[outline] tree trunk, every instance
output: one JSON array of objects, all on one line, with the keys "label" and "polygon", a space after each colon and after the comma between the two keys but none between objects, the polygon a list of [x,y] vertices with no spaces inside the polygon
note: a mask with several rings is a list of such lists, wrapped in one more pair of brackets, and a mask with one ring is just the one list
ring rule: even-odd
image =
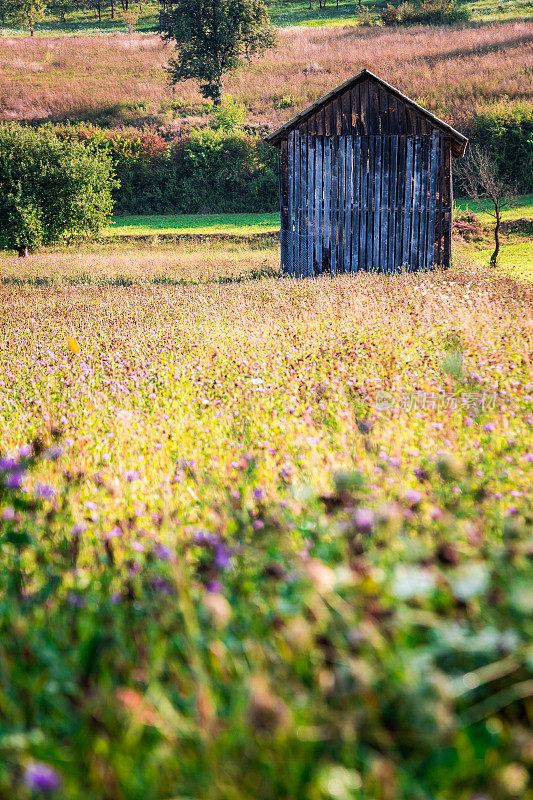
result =
[{"label": "tree trunk", "polygon": [[28,255],[28,247],[26,246],[20,246],[18,249],[18,255],[20,258],[29,256]]},{"label": "tree trunk", "polygon": [[33,22],[31,22],[29,23],[30,33],[30,37],[33,37],[34,35],[34,27]]},{"label": "tree trunk", "polygon": [[114,18],[114,0],[111,0],[111,20],[115,19]]},{"label": "tree trunk", "polygon": [[498,267],[498,261],[500,246],[499,236],[500,224],[500,210],[498,206],[496,206],[496,225],[494,231],[495,245],[495,249],[491,257],[490,261],[490,265],[494,267]]}]

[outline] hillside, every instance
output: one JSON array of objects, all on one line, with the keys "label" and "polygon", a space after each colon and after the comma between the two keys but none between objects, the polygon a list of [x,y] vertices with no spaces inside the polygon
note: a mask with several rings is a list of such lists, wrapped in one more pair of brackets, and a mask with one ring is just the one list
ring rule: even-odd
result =
[{"label": "hillside", "polygon": [[[272,129],[314,99],[366,66],[461,129],[476,112],[504,102],[532,102],[531,70],[533,66],[533,21],[511,21],[484,25],[471,24],[457,28],[422,27],[389,29],[346,26],[294,27],[280,29],[278,47],[227,80],[225,89],[246,105],[248,124],[260,130]],[[116,33],[109,35],[76,36],[74,47],[72,37],[0,38],[0,67],[3,79],[0,94],[0,120],[85,120],[113,127],[127,125],[165,127],[169,132],[179,133],[208,120],[209,109],[192,81],[181,85],[174,91],[167,86],[163,67],[172,52],[155,34],[136,34],[131,37]]]}]

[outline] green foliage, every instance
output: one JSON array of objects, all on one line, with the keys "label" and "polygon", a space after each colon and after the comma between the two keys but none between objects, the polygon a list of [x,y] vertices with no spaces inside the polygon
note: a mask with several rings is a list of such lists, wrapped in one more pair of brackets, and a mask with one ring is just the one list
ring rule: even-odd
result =
[{"label": "green foliage", "polygon": [[[223,126],[192,131],[189,137],[170,144],[156,133],[149,131],[105,131],[96,127],[84,125],[49,126],[61,138],[71,141],[81,141],[94,152],[108,155],[120,183],[120,191],[114,190],[115,212],[137,214],[145,213],[252,212],[270,211],[278,207],[277,153],[272,148],[259,139],[238,130],[232,133],[226,133]],[[230,100],[220,110],[220,119],[226,124],[236,124],[242,116],[239,105]]]},{"label": "green foliage", "polygon": [[[44,449],[38,440],[16,458],[0,460],[0,642],[2,729],[1,789],[4,797],[29,798],[27,763],[47,764],[61,780],[61,800],[106,800],[111,797],[166,800],[170,797],[248,800],[276,800],[289,797],[317,800],[374,800],[449,797],[465,800],[478,793],[499,800],[530,796],[532,738],[526,713],[531,693],[533,608],[530,512],[525,507],[504,518],[490,505],[487,478],[479,479],[473,466],[446,452],[426,464],[421,481],[432,490],[443,512],[437,519],[414,491],[411,511],[389,502],[371,509],[373,491],[361,473],[340,473],[330,494],[320,498],[309,487],[290,508],[267,500],[262,490],[253,491],[253,460],[226,502],[212,509],[213,519],[224,519],[228,536],[195,528],[172,548],[148,537],[133,551],[125,540],[134,520],[114,521],[109,535],[90,534],[85,523],[72,523],[71,498],[90,483],[64,466],[60,492],[32,480],[34,470],[63,456],[58,442]],[[195,485],[195,464],[183,464],[183,481]],[[483,514],[482,543],[468,521]],[[159,536],[169,534],[161,522]]]},{"label": "green foliage", "polygon": [[118,185],[112,175],[109,161],[104,156],[98,157],[81,143],[73,141],[62,141],[49,130],[37,131],[14,124],[0,126],[0,248],[17,250],[21,255],[43,244],[50,244],[62,238],[82,237],[97,234],[109,218],[113,207],[111,192]]},{"label": "green foliage", "polygon": [[512,105],[507,103],[492,111],[477,115],[474,121],[470,135],[472,143],[482,149],[489,151],[498,169],[500,178],[516,187],[519,193],[529,193],[533,191],[533,105],[519,104]]},{"label": "green foliage", "polygon": [[237,69],[254,56],[262,53],[274,44],[274,37],[270,24],[266,0],[179,0],[172,7],[164,32],[165,40],[174,42],[178,53],[177,57],[170,60],[167,70],[172,84],[192,78],[199,81],[203,96],[211,99],[218,104],[221,98],[223,76]]},{"label": "green foliage", "polygon": [[11,18],[14,22],[22,28],[27,28],[30,32],[33,37],[35,25],[43,19],[46,9],[46,4],[45,0],[8,0],[7,5],[7,16]]},{"label": "green foliage", "polygon": [[451,24],[469,20],[470,14],[467,9],[458,7],[455,0],[415,0],[411,2],[402,2],[396,6],[389,4],[380,12],[382,21],[385,25],[408,24]]},{"label": "green foliage", "polygon": [[240,103],[231,94],[224,94],[221,99],[221,104],[214,107],[214,114],[217,127],[227,133],[232,133],[236,131],[242,130],[245,122],[246,114],[246,110],[244,104]]}]

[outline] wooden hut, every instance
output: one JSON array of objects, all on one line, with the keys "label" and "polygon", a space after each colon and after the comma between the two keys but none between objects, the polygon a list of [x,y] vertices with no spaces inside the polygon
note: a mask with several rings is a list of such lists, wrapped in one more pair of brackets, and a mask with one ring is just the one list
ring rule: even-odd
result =
[{"label": "wooden hut", "polygon": [[400,268],[429,269],[435,264],[449,265],[451,257],[452,199],[452,157],[464,155],[467,138],[366,69],[314,103],[267,137],[266,141],[280,149],[281,258],[283,272],[298,277],[368,270],[392,272]]}]

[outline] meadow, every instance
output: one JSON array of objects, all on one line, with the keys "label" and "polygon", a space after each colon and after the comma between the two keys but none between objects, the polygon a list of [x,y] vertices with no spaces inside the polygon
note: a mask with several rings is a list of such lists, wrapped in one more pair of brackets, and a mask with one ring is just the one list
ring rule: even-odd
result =
[{"label": "meadow", "polygon": [[278,278],[278,248],[209,242],[158,247],[101,245],[0,260],[0,436],[2,443],[0,586],[0,797],[28,800],[45,791],[62,800],[257,800],[412,800],[532,797],[531,674],[531,507],[532,343],[531,284],[475,265],[459,242],[452,271],[389,277],[369,274],[299,281]]},{"label": "meadow", "polygon": [[[504,105],[531,103],[532,22],[526,19],[454,27],[362,28],[351,26],[296,27],[278,29],[278,47],[227,79],[224,89],[246,106],[247,124],[261,134],[273,129],[326,92],[366,66],[460,130],[469,124],[475,114]],[[149,127],[164,126],[172,135],[183,134],[195,126],[208,123],[211,112],[192,80],[172,90],[167,86],[163,68],[172,52],[157,36],[112,34],[70,37],[0,38],[0,67],[3,77],[0,92],[0,119],[41,121],[86,120],[103,125]]]}]

